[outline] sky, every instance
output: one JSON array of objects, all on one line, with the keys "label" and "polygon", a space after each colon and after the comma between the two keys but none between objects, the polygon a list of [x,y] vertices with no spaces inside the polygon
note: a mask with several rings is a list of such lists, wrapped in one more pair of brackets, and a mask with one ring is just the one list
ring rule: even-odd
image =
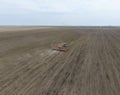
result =
[{"label": "sky", "polygon": [[0,25],[37,25],[64,26],[119,26],[120,24],[120,0],[0,0]]}]

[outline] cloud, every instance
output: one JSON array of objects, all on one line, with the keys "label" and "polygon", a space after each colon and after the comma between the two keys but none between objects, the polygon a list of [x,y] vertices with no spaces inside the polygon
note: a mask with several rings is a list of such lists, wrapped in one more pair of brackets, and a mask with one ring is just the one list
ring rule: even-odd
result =
[{"label": "cloud", "polygon": [[0,8],[5,9],[12,9],[11,11],[21,10],[26,11],[30,11],[34,12],[32,11],[39,12],[57,12],[76,13],[80,13],[82,11],[116,11],[120,10],[120,6],[119,5],[120,1],[118,0],[1,0],[0,3],[1,8],[0,6]]},{"label": "cloud", "polygon": [[[80,25],[81,24],[102,24],[117,23],[119,23],[120,22],[116,19],[120,19],[120,5],[119,7],[120,1],[118,0],[0,0],[0,21],[3,21],[5,24],[7,21],[13,21],[13,23],[18,23],[18,24],[23,22],[23,24],[28,22],[32,24],[34,23],[35,24],[64,24],[62,25],[68,24],[66,25],[76,24]],[[6,18],[7,20],[5,20]],[[0,22],[1,23],[3,22]]]},{"label": "cloud", "polygon": [[[8,9],[13,7],[17,9],[15,9],[13,10],[20,9],[17,11],[22,10],[30,11],[41,12],[69,12],[73,9],[66,5],[67,2],[55,0],[33,0],[35,1],[31,0],[3,0],[1,1],[0,2],[1,8],[4,9]],[[3,5],[5,6],[2,6]]]}]

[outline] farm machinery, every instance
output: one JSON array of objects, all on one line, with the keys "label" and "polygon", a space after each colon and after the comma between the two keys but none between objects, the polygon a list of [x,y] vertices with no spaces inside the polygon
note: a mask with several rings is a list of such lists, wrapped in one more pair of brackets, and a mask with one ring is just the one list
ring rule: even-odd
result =
[{"label": "farm machinery", "polygon": [[52,49],[53,50],[59,51],[66,52],[69,50],[67,44],[65,43],[60,43],[60,44],[53,46]]}]

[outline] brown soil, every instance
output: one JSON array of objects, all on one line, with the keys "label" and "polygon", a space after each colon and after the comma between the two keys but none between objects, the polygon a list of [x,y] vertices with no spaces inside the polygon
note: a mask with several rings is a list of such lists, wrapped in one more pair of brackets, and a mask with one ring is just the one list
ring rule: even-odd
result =
[{"label": "brown soil", "polygon": [[[17,30],[13,32],[0,32],[0,95],[120,95],[120,29],[114,28],[64,28],[59,28],[33,29],[23,30]],[[69,46],[70,50],[68,52],[64,52],[52,51],[51,48],[54,44],[60,43],[65,41]]]}]

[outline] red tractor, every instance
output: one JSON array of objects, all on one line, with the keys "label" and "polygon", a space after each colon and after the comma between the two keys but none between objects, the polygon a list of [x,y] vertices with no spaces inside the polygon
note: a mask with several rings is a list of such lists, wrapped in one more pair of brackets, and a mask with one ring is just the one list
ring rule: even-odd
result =
[{"label": "red tractor", "polygon": [[62,43],[60,44],[55,46],[51,49],[54,50],[66,52],[69,50],[67,47],[66,43]]}]

